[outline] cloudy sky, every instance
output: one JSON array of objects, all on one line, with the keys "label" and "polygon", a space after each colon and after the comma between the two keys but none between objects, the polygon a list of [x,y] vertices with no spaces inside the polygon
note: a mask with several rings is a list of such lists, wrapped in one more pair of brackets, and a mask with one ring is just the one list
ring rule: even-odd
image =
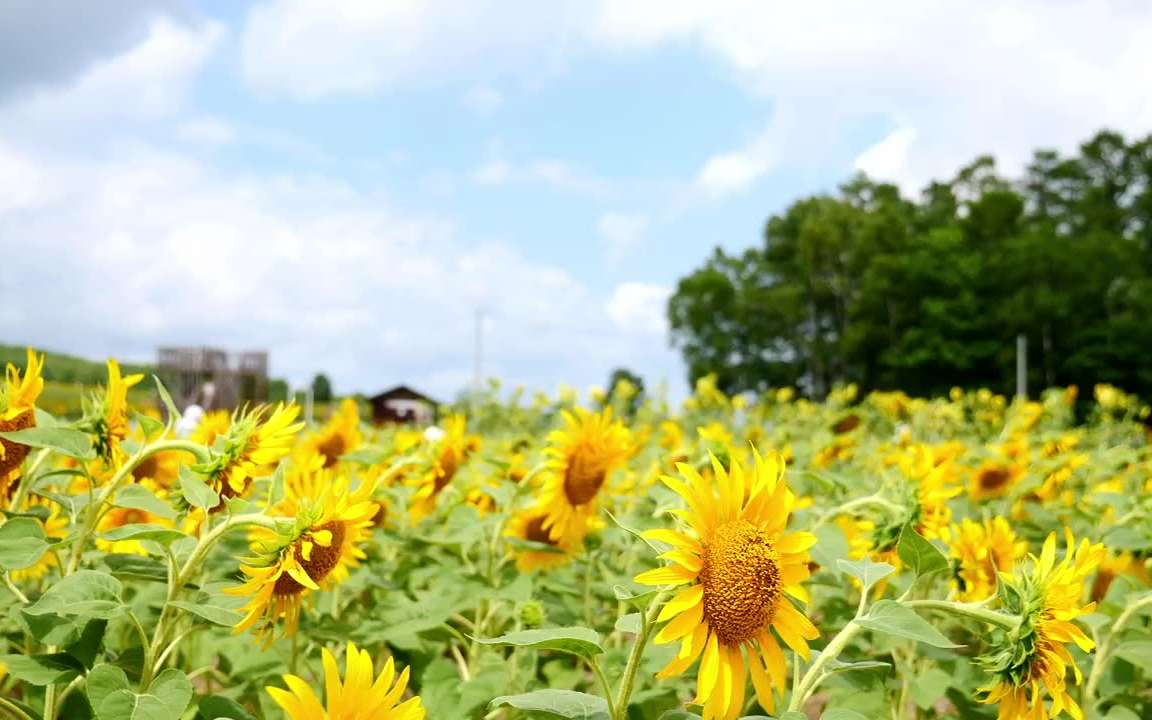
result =
[{"label": "cloudy sky", "polygon": [[914,191],[928,177],[947,176],[978,153],[993,152],[1012,170],[1038,145],[1069,148],[1104,125],[1132,134],[1151,131],[1152,3],[1141,1],[1004,0],[1000,2],[685,0],[130,0],[0,0],[0,339],[95,357],[150,359],[160,343],[270,348],[274,372],[298,383],[325,369],[340,391],[374,391],[401,381],[449,398],[471,377],[475,311],[484,309],[485,371],[536,387],[600,384],[617,364],[683,387],[683,368],[666,340],[663,306],[672,287],[717,245],[735,249],[757,243],[764,219],[800,195],[834,187],[858,167]]}]

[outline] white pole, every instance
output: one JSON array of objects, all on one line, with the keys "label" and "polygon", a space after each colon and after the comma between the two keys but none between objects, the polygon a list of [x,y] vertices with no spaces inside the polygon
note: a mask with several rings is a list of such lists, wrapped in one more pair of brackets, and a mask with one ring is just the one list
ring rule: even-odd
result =
[{"label": "white pole", "polygon": [[306,386],[305,407],[305,422],[310,426],[313,421],[313,411],[314,403],[313,388],[311,384]]},{"label": "white pole", "polygon": [[483,374],[482,368],[483,334],[483,310],[477,306],[475,317],[475,345],[474,368],[474,392],[478,397],[482,390]]},{"label": "white pole", "polygon": [[1023,334],[1018,334],[1017,339],[1016,386],[1016,394],[1018,398],[1026,399],[1027,395],[1027,337]]}]

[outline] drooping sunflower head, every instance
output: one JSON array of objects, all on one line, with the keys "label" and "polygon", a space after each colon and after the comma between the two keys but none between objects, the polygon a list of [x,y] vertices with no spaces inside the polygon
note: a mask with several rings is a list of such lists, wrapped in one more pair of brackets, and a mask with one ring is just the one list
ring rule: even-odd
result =
[{"label": "drooping sunflower head", "polygon": [[118,467],[123,463],[124,458],[119,447],[121,442],[127,437],[129,429],[128,406],[127,394],[129,389],[139,383],[144,378],[142,374],[123,376],[118,362],[111,358],[107,363],[109,380],[103,393],[90,396],[86,403],[84,425],[93,436],[95,448],[102,459],[111,466]]},{"label": "drooping sunflower head", "polygon": [[[1096,603],[1081,604],[1087,578],[1101,562],[1105,552],[1103,545],[1083,540],[1077,547],[1071,532],[1067,531],[1067,547],[1063,560],[1056,562],[1056,534],[1052,533],[1045,542],[1040,557],[1029,556],[1031,567],[1021,563],[1013,574],[1001,573],[1001,595],[1006,610],[1023,618],[1018,628],[1005,634],[981,660],[993,677],[984,690],[986,704],[1000,703],[1000,718],[1055,718],[1065,711],[1074,718],[1083,717],[1083,713],[1068,691],[1066,680],[1067,666],[1072,665],[1076,685],[1082,681],[1082,675],[1065,646],[1072,641],[1086,652],[1093,650],[1094,642],[1072,621],[1093,611]],[[1046,706],[1045,693],[1051,700],[1051,706]]]},{"label": "drooping sunflower head", "polygon": [[255,409],[237,412],[221,442],[222,448],[212,461],[201,468],[215,490],[224,498],[242,495],[248,487],[251,479],[268,475],[279,461],[290,453],[296,434],[304,427],[304,422],[295,422],[300,410],[299,406],[279,404],[275,408],[260,406]]},{"label": "drooping sunflower head", "polygon": [[425,713],[420,696],[404,699],[409,677],[409,668],[404,668],[397,677],[393,658],[389,658],[379,675],[375,675],[373,662],[368,652],[357,648],[354,643],[349,643],[343,681],[335,657],[326,647],[322,652],[325,679],[326,697],[324,703],[303,679],[294,675],[282,676],[288,688],[266,687],[267,692],[286,713],[290,720],[357,720],[370,718],[374,720],[423,720]]},{"label": "drooping sunflower head", "polygon": [[735,459],[728,470],[713,458],[714,482],[708,482],[686,463],[677,465],[681,477],[662,477],[664,483],[684,499],[688,508],[670,511],[685,523],[680,530],[657,529],[644,533],[644,537],[673,546],[660,556],[673,564],[637,575],[640,584],[682,586],[682,590],[663,607],[657,621],[668,621],[655,638],[656,643],[681,641],[679,653],[657,677],[680,675],[701,658],[695,702],[705,705],[705,716],[727,720],[738,717],[744,704],[747,677],[750,673],[758,701],[769,713],[775,708],[774,688],[782,692],[786,682],[785,658],[776,636],[802,657],[809,658],[808,641],[818,637],[818,631],[792,600],[808,603],[808,594],[802,583],[810,576],[810,548],[817,542],[813,533],[786,531],[796,501],[784,478],[784,462],[774,453],[764,457],[755,452],[755,468],[748,474]]},{"label": "drooping sunflower head", "polygon": [[549,433],[549,446],[546,450],[548,474],[541,494],[541,505],[547,513],[545,527],[555,540],[584,532],[591,517],[596,515],[596,501],[616,470],[626,462],[632,450],[632,433],[618,420],[614,420],[610,407],[598,413],[591,413],[578,407],[574,414],[564,411],[565,427]]},{"label": "drooping sunflower head", "polygon": [[363,437],[360,427],[360,417],[357,403],[354,398],[346,398],[341,404],[340,409],[318,433],[312,434],[304,443],[324,458],[325,467],[330,467],[336,464],[341,456],[358,448],[362,441]]},{"label": "drooping sunflower head", "polygon": [[955,580],[960,600],[967,602],[981,601],[996,595],[998,573],[1010,571],[1026,554],[1028,549],[1027,542],[1018,538],[1005,518],[998,517],[981,523],[965,518],[953,529],[949,555],[957,560],[958,565]]},{"label": "drooping sunflower head", "polygon": [[[7,365],[5,382],[0,387],[0,432],[12,432],[36,426],[35,404],[44,386],[43,374],[43,356],[38,357],[32,349],[28,348],[26,365],[23,376],[13,364]],[[0,499],[7,497],[8,476],[20,467],[30,450],[27,446],[0,437]]]},{"label": "drooping sunflower head", "polygon": [[189,439],[209,448],[214,447],[217,438],[228,434],[232,421],[232,416],[224,409],[210,411],[204,414],[195,428],[190,434]]},{"label": "drooping sunflower head", "polygon": [[274,532],[262,528],[254,534],[257,539],[252,546],[254,557],[244,560],[239,568],[248,578],[242,585],[224,591],[230,594],[249,597],[249,601],[241,610],[247,614],[233,632],[240,633],[258,625],[257,636],[273,641],[277,620],[284,619],[284,634],[290,636],[296,632],[304,602],[310,592],[326,589],[347,579],[350,569],[359,565],[365,556],[361,546],[370,533],[379,506],[370,500],[376,486],[370,482],[363,483],[355,491],[349,490],[347,477],[324,469],[324,482],[317,483],[316,497],[298,500],[299,510],[294,522],[280,523]]},{"label": "drooping sunflower head", "polygon": [[505,535],[510,541],[515,557],[517,569],[524,573],[540,570],[548,570],[568,564],[582,548],[584,535],[591,531],[603,528],[603,522],[593,516],[583,534],[578,537],[574,535],[557,540],[552,539],[549,532],[544,526],[547,516],[539,507],[518,512],[509,520]]}]

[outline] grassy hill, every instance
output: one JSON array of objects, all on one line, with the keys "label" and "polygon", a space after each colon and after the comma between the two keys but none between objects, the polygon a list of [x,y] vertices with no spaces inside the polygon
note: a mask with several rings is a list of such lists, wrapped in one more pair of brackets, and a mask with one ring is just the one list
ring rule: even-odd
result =
[{"label": "grassy hill", "polygon": [[[33,348],[38,352],[47,355],[44,371],[46,386],[37,405],[56,416],[73,417],[80,415],[82,398],[86,392],[107,383],[107,367],[105,361],[92,360],[40,348]],[[0,344],[0,368],[6,368],[9,363],[13,364],[23,373],[27,358],[25,346]],[[155,404],[154,384],[147,378],[128,392],[131,405],[139,407]],[[139,364],[122,364],[123,374],[143,373],[149,376],[156,371],[155,365]]]}]

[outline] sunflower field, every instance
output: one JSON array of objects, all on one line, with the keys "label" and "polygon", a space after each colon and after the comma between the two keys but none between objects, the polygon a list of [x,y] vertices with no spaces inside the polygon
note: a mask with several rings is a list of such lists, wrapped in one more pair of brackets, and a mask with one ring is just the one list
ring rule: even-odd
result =
[{"label": "sunflower field", "polygon": [[0,718],[93,720],[351,720],[571,718],[580,720],[1049,718],[1152,719],[1152,454],[1145,405],[1115,388],[1097,385],[1090,400],[1073,388],[1048,390],[1038,402],[958,389],[940,400],[839,388],[818,404],[784,387],[757,398],[724,396],[706,377],[679,408],[621,382],[610,396],[491,394],[429,428],[367,426],[350,400],[315,428],[304,425],[294,404],[211,413],[189,434],[177,434],[178,411],[156,380],[165,409],[130,411],[128,389],[149,381],[108,361],[108,382],[85,399],[82,418],[59,420],[40,404],[45,359],[30,352],[24,371],[9,366],[0,400]]}]

